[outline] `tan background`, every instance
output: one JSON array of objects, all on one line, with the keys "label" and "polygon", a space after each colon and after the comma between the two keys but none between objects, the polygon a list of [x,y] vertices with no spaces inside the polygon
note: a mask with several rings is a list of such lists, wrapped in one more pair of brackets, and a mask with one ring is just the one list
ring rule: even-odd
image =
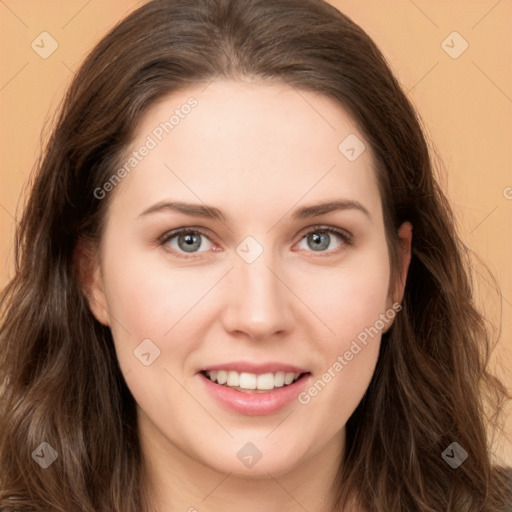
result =
[{"label": "tan background", "polygon": [[[503,364],[501,371],[512,391],[512,372],[507,369],[512,363],[512,275],[510,265],[512,249],[512,143],[512,68],[510,64],[512,45],[512,0],[382,0],[378,1],[337,0],[331,2],[364,28],[380,47],[427,126],[428,133],[445,165],[441,180],[455,210],[464,240],[490,268],[500,282],[502,294],[502,333],[495,359]],[[51,117],[73,75],[85,55],[110,27],[141,3],[130,0],[0,0],[0,116],[0,231],[0,287],[12,276],[14,230],[19,212],[18,201],[40,148],[41,130]],[[485,304],[489,317],[499,324],[500,301],[486,283],[485,273],[479,289],[480,302]],[[57,50],[45,60],[30,46],[34,40],[40,52],[48,51],[51,41],[41,32],[48,32],[58,44]],[[512,464],[512,443],[502,439],[499,451],[507,463]],[[508,422],[508,432],[512,438],[512,414]],[[456,58],[452,58],[464,48],[466,40],[468,48]]]}]

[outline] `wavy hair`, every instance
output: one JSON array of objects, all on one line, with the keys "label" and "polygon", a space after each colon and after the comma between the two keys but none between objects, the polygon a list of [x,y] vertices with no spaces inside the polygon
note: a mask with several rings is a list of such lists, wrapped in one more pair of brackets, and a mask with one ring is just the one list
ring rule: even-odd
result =
[{"label": "wavy hair", "polygon": [[[153,0],[127,16],[103,38],[85,60],[67,92],[37,168],[15,239],[15,276],[2,292],[2,318],[0,341],[0,509],[75,512],[141,512],[149,510],[146,475],[136,427],[136,406],[117,363],[110,330],[96,321],[81,290],[74,255],[79,240],[100,241],[109,198],[98,200],[93,193],[114,173],[144,112],[155,102],[177,90],[214,80],[253,78],[283,83],[332,98],[349,112],[374,152],[392,269],[399,267],[397,228],[406,220],[414,225],[412,256],[401,312],[391,329],[383,335],[378,363],[367,392],[347,424],[347,442],[332,491],[332,511],[353,503],[373,512],[503,512],[511,501],[505,468],[493,465],[488,426],[497,426],[500,409],[511,396],[487,365],[493,345],[484,317],[474,306],[469,252],[458,237],[449,205],[436,180],[436,168],[419,117],[377,47],[361,28],[328,3],[318,0]],[[30,457],[41,442],[47,442],[59,453],[59,460],[43,471]],[[454,440],[468,452],[468,458],[456,471],[443,461],[441,454]]]}]

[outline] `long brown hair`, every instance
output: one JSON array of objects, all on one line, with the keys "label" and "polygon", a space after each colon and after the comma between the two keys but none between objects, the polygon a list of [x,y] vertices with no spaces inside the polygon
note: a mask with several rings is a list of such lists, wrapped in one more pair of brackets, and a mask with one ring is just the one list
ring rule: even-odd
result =
[{"label": "long brown hair", "polygon": [[[393,267],[397,268],[397,227],[407,219],[414,225],[413,252],[401,313],[382,340],[378,364],[368,390],[347,425],[347,443],[333,489],[333,511],[352,501],[373,512],[504,512],[508,501],[505,469],[493,468],[487,426],[497,423],[498,411],[509,396],[503,384],[486,369],[492,344],[482,315],[474,308],[467,250],[456,235],[451,210],[435,179],[435,168],[418,117],[376,46],[361,28],[333,7],[320,0],[155,0],[138,9],[115,27],[88,56],[71,85],[41,159],[17,233],[15,276],[2,293],[2,318],[0,354],[0,506],[21,510],[141,512],[147,509],[145,471],[136,428],[136,406],[117,364],[110,330],[95,321],[79,283],[73,256],[78,240],[99,241],[109,197],[99,201],[93,192],[111,177],[144,112],[160,98],[192,84],[245,77],[282,82],[335,99],[353,116],[376,156],[386,231]],[[59,454],[57,461],[43,471],[30,456],[45,441]],[[457,470],[449,466],[440,455],[455,441],[469,454]]]}]

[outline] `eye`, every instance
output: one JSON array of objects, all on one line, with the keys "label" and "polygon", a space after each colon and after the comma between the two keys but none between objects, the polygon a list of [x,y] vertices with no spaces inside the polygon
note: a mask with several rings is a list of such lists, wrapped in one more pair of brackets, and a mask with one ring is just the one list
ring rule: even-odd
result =
[{"label": "eye", "polygon": [[[203,232],[197,229],[183,228],[165,234],[160,241],[160,244],[169,248],[174,252],[191,254],[211,250],[213,244]],[[206,245],[204,242],[206,239]]]},{"label": "eye", "polygon": [[[351,244],[351,235],[347,232],[338,228],[321,226],[316,226],[305,233],[300,242],[299,249],[306,250],[310,249],[314,252],[322,252],[337,253],[346,246]],[[336,243],[337,238],[337,244],[332,248],[333,239]],[[305,242],[306,247],[303,246]]]},{"label": "eye", "polygon": [[[174,230],[163,235],[159,240],[159,244],[172,252],[178,256],[186,258],[198,253],[215,250],[215,246],[206,233],[197,228],[184,227]],[[299,246],[299,250],[310,250],[314,252],[321,253],[336,254],[352,243],[352,235],[344,230],[330,226],[314,226],[302,236]],[[336,242],[333,248],[333,241]]]}]

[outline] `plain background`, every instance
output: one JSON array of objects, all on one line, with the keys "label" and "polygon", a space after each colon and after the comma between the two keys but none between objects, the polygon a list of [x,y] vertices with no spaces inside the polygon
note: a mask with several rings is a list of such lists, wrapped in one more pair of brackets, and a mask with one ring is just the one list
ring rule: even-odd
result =
[{"label": "plain background", "polygon": [[[483,267],[476,267],[478,302],[484,306],[487,315],[501,330],[501,337],[494,357],[508,386],[512,391],[512,371],[508,369],[512,362],[512,274],[510,266],[512,249],[512,69],[510,57],[512,53],[512,0],[378,0],[332,0],[333,4],[359,24],[377,43],[424,122],[427,134],[443,163],[440,181],[453,206],[463,240],[488,267],[500,283],[502,298],[495,294]],[[2,121],[0,128],[0,287],[4,286],[13,273],[13,238],[23,199],[23,192],[54,113],[80,63],[96,42],[125,15],[144,2],[124,0],[0,0],[0,113]],[[54,53],[44,60],[31,46],[33,41],[41,47],[42,32],[48,32],[59,46]],[[501,439],[498,453],[508,464],[512,464],[512,415],[508,415],[508,440]]]}]

